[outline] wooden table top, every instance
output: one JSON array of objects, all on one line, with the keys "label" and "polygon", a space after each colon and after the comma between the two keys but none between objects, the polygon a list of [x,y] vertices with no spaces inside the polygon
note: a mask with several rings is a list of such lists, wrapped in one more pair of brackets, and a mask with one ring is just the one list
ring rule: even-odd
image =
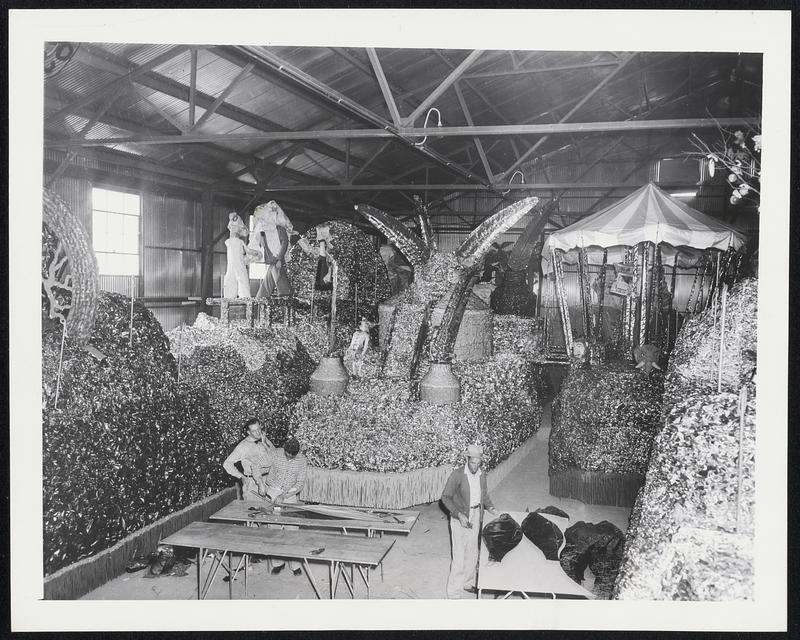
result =
[{"label": "wooden table top", "polygon": [[[378,566],[395,542],[384,539],[348,536],[303,530],[291,530],[244,527],[238,525],[206,522],[194,522],[186,527],[162,540],[160,544],[219,550],[227,550],[231,552],[314,560],[333,561]],[[314,554],[310,552],[317,549],[323,549],[320,553]]]},{"label": "wooden table top", "polygon": [[[358,512],[367,516],[375,516],[369,519],[340,519],[327,517],[309,512],[303,513],[292,510],[292,506],[284,506],[279,513],[264,513],[261,509],[266,506],[264,502],[235,500],[210,516],[210,520],[220,521],[249,522],[339,529],[370,530],[400,533],[409,533],[419,517],[420,511],[383,509],[375,510],[359,507],[347,507],[346,509]],[[255,512],[250,509],[259,509]]]}]

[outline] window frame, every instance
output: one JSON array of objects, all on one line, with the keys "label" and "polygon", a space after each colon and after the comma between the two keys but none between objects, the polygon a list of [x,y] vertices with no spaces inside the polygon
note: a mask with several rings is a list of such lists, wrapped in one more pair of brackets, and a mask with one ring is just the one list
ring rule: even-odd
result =
[{"label": "window frame", "polygon": [[[92,220],[92,247],[95,254],[122,255],[137,255],[138,269],[136,274],[109,274],[100,272],[98,264],[98,275],[108,277],[136,277],[136,296],[140,297],[143,293],[143,237],[144,195],[140,190],[99,182],[90,182],[90,209]],[[94,215],[96,211],[100,213],[133,217],[138,218],[137,229],[137,250],[135,254],[127,252],[115,251],[97,251],[94,247]],[[126,195],[132,195],[138,197],[138,214],[132,214],[95,207],[94,194],[95,189],[114,192]]]}]

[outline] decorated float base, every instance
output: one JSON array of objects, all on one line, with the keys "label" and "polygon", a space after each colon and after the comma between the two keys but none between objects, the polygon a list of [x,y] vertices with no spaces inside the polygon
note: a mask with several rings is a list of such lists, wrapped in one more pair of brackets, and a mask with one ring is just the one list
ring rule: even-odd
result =
[{"label": "decorated float base", "polygon": [[553,406],[553,417],[549,451],[550,490],[552,495],[578,499],[586,503],[629,507],[633,505],[638,491],[643,482],[653,440],[661,427],[661,403],[663,379],[657,372],[647,376],[639,370],[622,366],[572,367]]},{"label": "decorated float base", "polygon": [[[447,480],[456,465],[442,465],[412,471],[396,473],[363,472],[326,469],[309,466],[304,489],[300,496],[302,500],[336,505],[370,507],[385,509],[402,509],[439,500]],[[508,475],[536,445],[535,433],[521,445],[506,459],[488,473],[487,484],[490,491],[499,485]]]},{"label": "decorated float base", "polygon": [[[291,429],[302,443],[310,465],[303,497],[325,503],[383,508],[401,508],[437,500],[452,469],[463,462],[465,447],[474,442],[482,443],[486,454],[486,468],[492,470],[488,478],[502,476],[501,463],[515,459],[514,455],[539,428],[541,415],[535,369],[531,361],[515,354],[499,354],[485,363],[455,363],[452,370],[461,383],[461,401],[455,404],[437,405],[418,400],[414,382],[371,378],[353,378],[344,396],[336,397],[307,394],[298,401],[293,414]],[[428,367],[427,363],[419,373],[423,377]]]},{"label": "decorated float base", "polygon": [[564,471],[551,474],[549,481],[549,494],[555,497],[576,499],[588,504],[627,507],[632,507],[635,502],[638,492],[644,482],[644,475],[637,473],[623,473],[588,471],[577,469],[569,469]]}]

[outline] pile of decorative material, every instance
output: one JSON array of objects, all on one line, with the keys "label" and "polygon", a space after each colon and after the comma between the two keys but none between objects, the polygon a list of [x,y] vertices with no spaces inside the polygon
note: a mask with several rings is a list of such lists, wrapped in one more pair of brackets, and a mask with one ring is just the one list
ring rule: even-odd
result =
[{"label": "pile of decorative material", "polygon": [[351,380],[347,393],[341,397],[322,397],[308,393],[296,404],[291,429],[304,444],[304,453],[314,467],[360,471],[400,472],[461,463],[466,446],[477,441],[485,447],[487,468],[492,468],[508,456],[538,429],[541,417],[535,382],[528,362],[519,356],[503,354],[483,363],[455,363],[453,369],[462,386],[461,403],[453,405],[437,406],[418,400],[412,390],[413,383],[384,379]]},{"label": "pile of decorative material", "polygon": [[667,424],[654,445],[654,452],[645,483],[632,513],[625,556],[616,589],[616,597],[622,599],[671,600],[737,600],[753,598],[753,549],[755,482],[755,395],[750,393],[742,426],[738,409],[739,395],[730,393],[714,394],[696,393],[675,405],[669,415]]},{"label": "pile of decorative material", "polygon": [[749,381],[753,373],[757,348],[757,304],[758,282],[752,277],[733,284],[728,292],[726,302],[724,336],[722,332],[722,307],[720,299],[702,313],[688,320],[682,328],[670,357],[665,386],[665,406],[666,410],[690,393],[702,390],[715,394],[718,389],[720,353],[720,338],[724,340],[721,390],[737,393],[742,385]]},{"label": "pile of decorative material", "polygon": [[208,404],[203,394],[178,392],[176,364],[161,326],[142,304],[134,304],[132,344],[129,344],[130,300],[120,295],[102,292],[98,299],[94,328],[88,346],[96,350],[91,353],[66,337],[57,409],[54,405],[62,334],[60,322],[43,322],[42,341],[44,565],[46,574],[103,550],[133,532],[226,486],[220,459],[225,457],[218,431],[208,421]]},{"label": "pile of decorative material", "polygon": [[[329,348],[329,325],[327,319],[316,317],[312,323],[307,312],[298,311],[293,326],[286,328],[280,328],[280,332],[284,335],[292,334],[299,340],[314,363],[318,363],[323,356],[327,355]],[[342,353],[350,343],[353,334],[358,326],[350,322],[344,322],[337,313],[337,321],[335,329],[335,343],[333,351]]]},{"label": "pile of decorative material", "polygon": [[534,358],[543,355],[542,335],[539,326],[539,319],[507,314],[509,315],[494,315],[493,320],[493,346],[495,352],[519,353]]},{"label": "pile of decorative material", "polygon": [[259,419],[269,439],[278,446],[287,438],[288,420],[292,403],[307,391],[310,377],[315,365],[308,353],[289,328],[274,326],[270,328],[251,328],[245,325],[224,326],[205,314],[199,314],[194,326],[173,330],[169,335],[171,348],[174,356],[181,359],[180,383],[182,388],[206,392],[209,400],[211,421],[220,432],[225,456],[244,435],[243,425],[250,417]]},{"label": "pile of decorative material", "polygon": [[[360,307],[373,307],[390,296],[391,289],[385,264],[368,236],[356,226],[344,221],[334,220],[321,225],[329,227],[330,235],[328,251],[338,265],[338,299],[354,300],[358,295]],[[303,246],[314,249],[317,245],[317,227],[313,227],[304,234],[301,242],[293,245],[287,267],[294,294],[298,299],[310,301],[317,267],[317,256],[304,250]],[[317,292],[323,298],[330,297],[330,292]]]},{"label": "pile of decorative material", "polygon": [[550,439],[550,474],[572,469],[608,473],[645,473],[652,443],[661,425],[661,403],[663,379],[656,371],[649,377],[632,367],[597,366],[590,368],[573,367],[563,384],[560,394],[553,403],[552,428]]},{"label": "pile of decorative material", "polygon": [[531,318],[508,314],[509,315],[494,315],[492,320],[493,328],[492,333],[494,354],[500,354],[507,353],[520,355],[530,362],[532,369],[532,374],[537,385],[537,396],[542,403],[553,394],[553,388],[550,381],[550,376],[542,362],[546,357],[540,320],[535,318]]},{"label": "pile of decorative material", "polygon": [[[755,362],[757,315],[757,281],[749,278],[731,287],[727,297],[721,393],[717,393],[721,318],[720,302],[686,324],[678,337],[666,374],[664,411],[667,425],[656,441],[645,484],[633,510],[625,559],[616,592],[619,599],[737,600],[753,598],[753,569],[755,433],[756,388],[753,379]],[[746,400],[743,416],[738,407]]]}]

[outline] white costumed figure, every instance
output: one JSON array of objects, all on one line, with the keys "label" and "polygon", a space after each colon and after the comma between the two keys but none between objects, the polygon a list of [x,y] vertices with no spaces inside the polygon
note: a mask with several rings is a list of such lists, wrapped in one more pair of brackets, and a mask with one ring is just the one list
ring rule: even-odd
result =
[{"label": "white costumed figure", "polygon": [[259,255],[258,261],[262,261],[266,266],[266,273],[257,293],[256,298],[270,297],[275,291],[278,295],[291,295],[291,289],[286,268],[290,237],[295,234],[292,224],[284,212],[274,200],[256,207],[254,211],[254,223],[248,247],[249,253]]},{"label": "white costumed figure", "polygon": [[374,323],[369,322],[366,318],[362,318],[359,329],[355,331],[352,337],[351,342],[345,354],[345,362],[350,364],[350,368],[353,375],[360,377],[362,373],[363,362],[370,345],[370,330],[374,327]]},{"label": "white costumed figure", "polygon": [[251,298],[249,276],[246,265],[247,248],[245,244],[248,234],[247,229],[242,220],[236,212],[230,212],[229,217],[228,229],[231,235],[225,242],[227,249],[227,268],[224,280],[224,286],[223,297],[228,298]]}]

